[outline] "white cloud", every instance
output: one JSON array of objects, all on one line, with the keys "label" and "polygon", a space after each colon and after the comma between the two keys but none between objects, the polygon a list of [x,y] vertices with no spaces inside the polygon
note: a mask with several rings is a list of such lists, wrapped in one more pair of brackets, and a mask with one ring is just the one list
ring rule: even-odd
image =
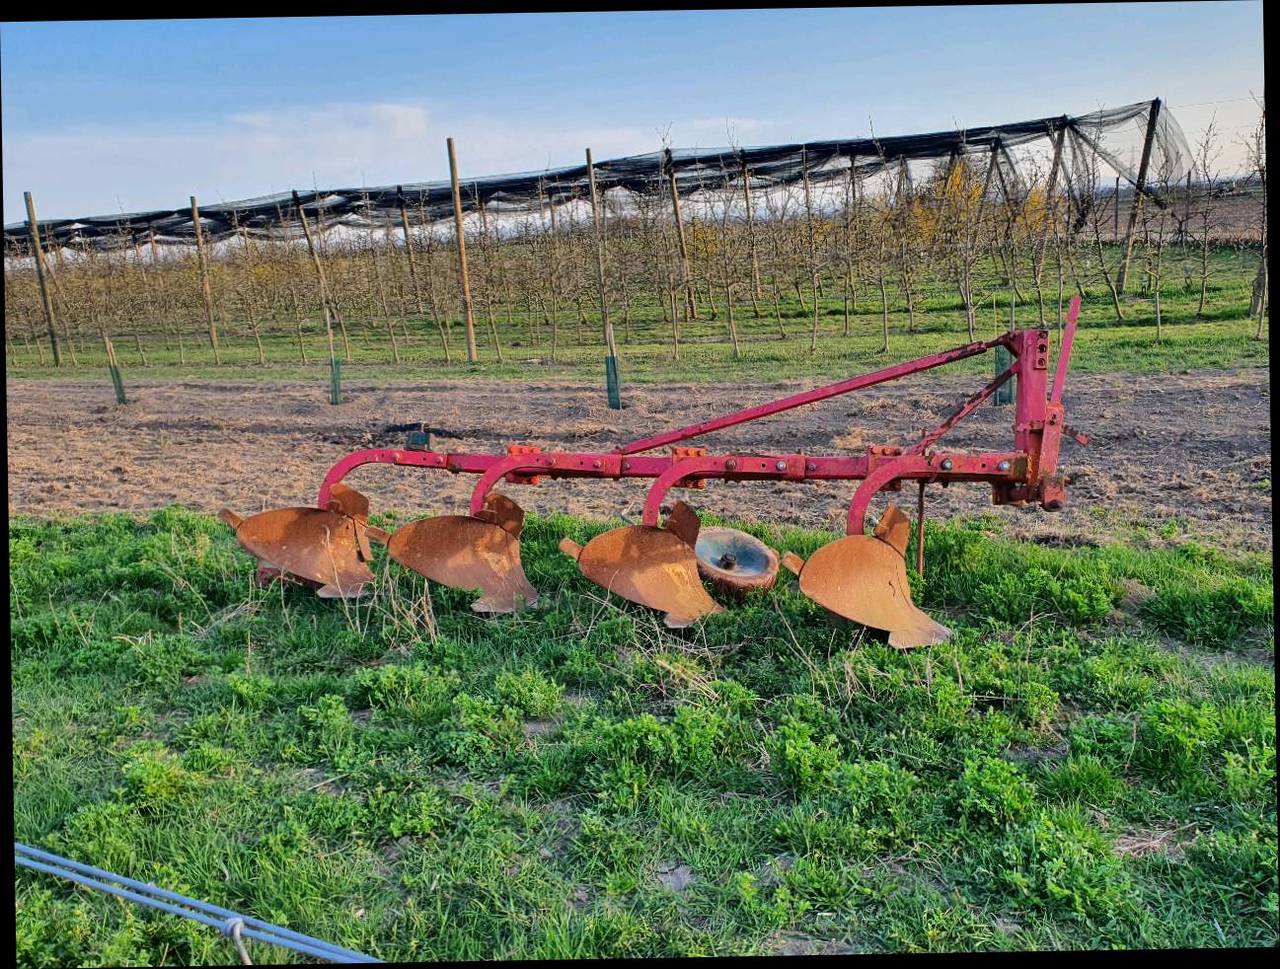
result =
[{"label": "white cloud", "polygon": [[[658,150],[665,124],[566,126],[538,118],[439,114],[424,102],[344,102],[288,109],[242,111],[205,124],[80,125],[40,132],[4,132],[4,222],[24,219],[21,191],[32,190],[42,218],[178,207],[192,194],[211,203],[299,188],[420,181],[448,176],[445,137],[454,136],[463,177],[578,163],[588,145],[597,159]],[[672,122],[670,132],[674,146],[721,146],[732,135],[749,144],[769,125],[754,118],[705,118]]]}]

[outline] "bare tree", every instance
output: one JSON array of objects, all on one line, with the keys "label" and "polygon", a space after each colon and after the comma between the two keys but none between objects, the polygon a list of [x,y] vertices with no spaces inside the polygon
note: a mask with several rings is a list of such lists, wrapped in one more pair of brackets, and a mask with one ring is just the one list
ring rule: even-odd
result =
[{"label": "bare tree", "polygon": [[1218,145],[1219,132],[1215,116],[1209,123],[1195,146],[1192,165],[1192,174],[1199,190],[1194,216],[1195,233],[1188,232],[1195,240],[1199,258],[1199,299],[1196,313],[1197,317],[1203,316],[1206,303],[1208,284],[1212,271],[1211,259],[1214,234],[1218,227],[1217,206],[1219,175],[1217,164],[1223,149]]},{"label": "bare tree", "polygon": [[1256,338],[1261,339],[1266,313],[1268,290],[1268,254],[1266,176],[1265,105],[1263,99],[1254,98],[1260,112],[1257,124],[1244,140],[1247,163],[1250,170],[1249,181],[1257,183],[1261,196],[1261,206],[1257,221],[1258,236],[1260,245],[1259,263],[1251,295],[1250,317],[1258,317]]}]

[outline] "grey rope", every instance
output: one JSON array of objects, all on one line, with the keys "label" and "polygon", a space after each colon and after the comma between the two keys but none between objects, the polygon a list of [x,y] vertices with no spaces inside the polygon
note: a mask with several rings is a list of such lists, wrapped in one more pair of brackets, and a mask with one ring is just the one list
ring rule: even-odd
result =
[{"label": "grey rope", "polygon": [[15,864],[31,869],[55,875],[108,894],[202,923],[216,929],[236,943],[242,964],[251,965],[243,942],[244,938],[265,942],[332,962],[374,964],[382,960],[218,907],[189,897],[15,842]]},{"label": "grey rope", "polygon": [[244,926],[243,920],[239,918],[227,919],[223,929],[224,933],[232,939],[236,946],[243,965],[253,965],[242,940],[242,933]]}]

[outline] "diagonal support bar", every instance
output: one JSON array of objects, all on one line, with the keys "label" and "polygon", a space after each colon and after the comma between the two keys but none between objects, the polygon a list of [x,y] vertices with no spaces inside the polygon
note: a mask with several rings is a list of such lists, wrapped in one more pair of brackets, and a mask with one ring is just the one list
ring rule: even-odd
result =
[{"label": "diagonal support bar", "polygon": [[992,340],[974,343],[879,370],[702,422],[622,445],[615,453],[634,454],[747,422],[916,373],[921,372],[984,353],[998,345],[1009,345],[1010,335],[1004,334]]},{"label": "diagonal support bar", "polygon": [[921,441],[907,451],[906,454],[921,454],[935,443],[946,433],[971,413],[1016,374],[1019,365],[1015,362],[978,392],[974,394],[932,431],[922,437]]},{"label": "diagonal support bar", "polygon": [[1050,399],[1052,403],[1060,403],[1063,389],[1064,389],[1069,362],[1077,327],[1077,321],[1081,305],[1081,298],[1077,295],[1072,298],[1070,303],[1058,356],[1053,384]]}]

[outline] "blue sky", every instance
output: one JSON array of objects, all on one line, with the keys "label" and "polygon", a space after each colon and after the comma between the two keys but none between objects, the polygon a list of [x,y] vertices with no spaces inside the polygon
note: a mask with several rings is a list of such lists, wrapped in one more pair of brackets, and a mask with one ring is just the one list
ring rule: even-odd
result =
[{"label": "blue sky", "polygon": [[[444,137],[454,135],[464,176],[578,163],[588,145],[597,158],[655,150],[666,131],[677,147],[786,142],[877,134],[898,134],[1086,111],[1162,96],[1192,141],[1214,114],[1232,141],[1257,117],[1249,96],[1264,91],[1261,2],[1106,4],[215,20],[0,24],[0,100],[3,111],[4,222],[22,219],[22,190],[33,191],[43,218],[180,206],[191,193],[213,202],[314,185],[386,184],[447,176]],[[1230,168],[1241,152],[1229,146],[1222,159]]]}]

